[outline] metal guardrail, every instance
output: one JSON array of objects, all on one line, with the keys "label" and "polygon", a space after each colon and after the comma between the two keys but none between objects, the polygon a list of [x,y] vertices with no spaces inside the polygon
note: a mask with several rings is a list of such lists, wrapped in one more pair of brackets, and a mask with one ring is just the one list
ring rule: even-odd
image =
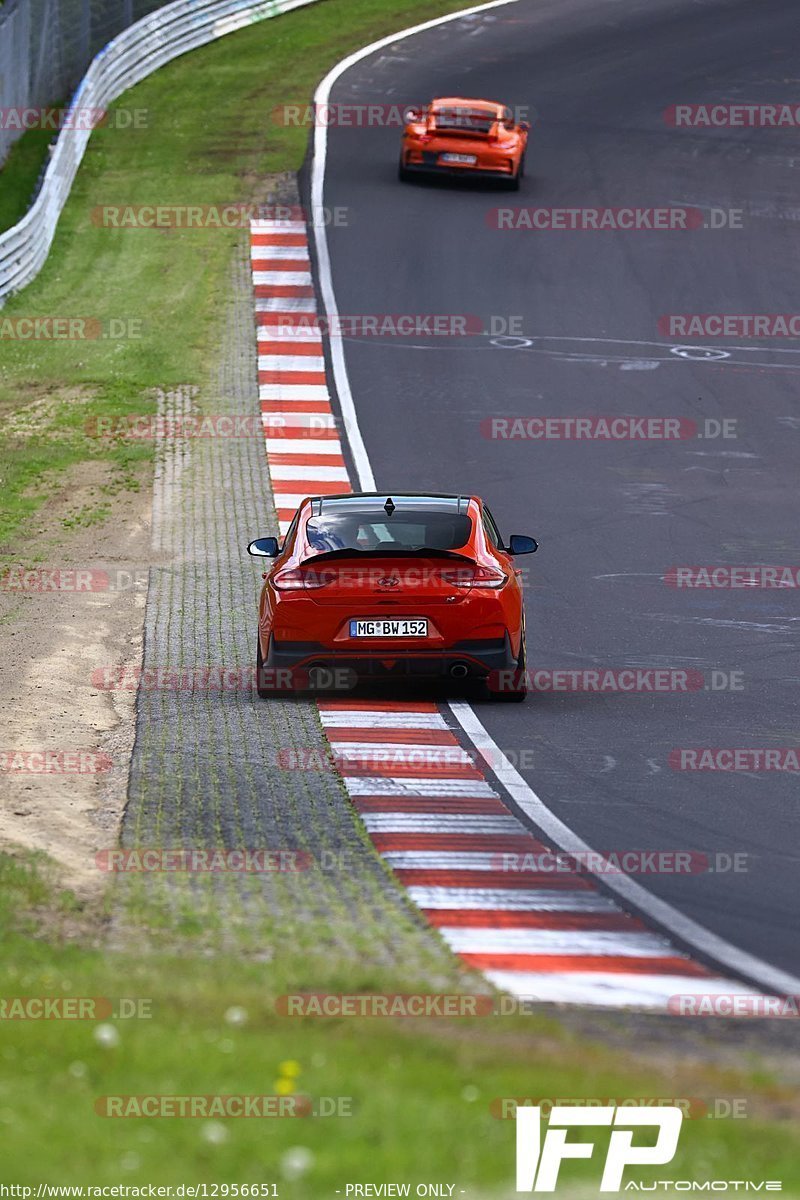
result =
[{"label": "metal guardrail", "polygon": [[[112,40],[92,61],[70,103],[69,113],[82,109],[104,109],[121,94],[173,58],[252,23],[280,15],[318,0],[221,0],[175,0],[132,25]],[[81,123],[76,116],[75,128],[62,128],[51,155],[39,193],[23,219],[0,236],[0,307],[7,297],[33,280],[46,260],[62,212],[92,131],[78,127]],[[69,114],[63,124],[69,126]]]}]

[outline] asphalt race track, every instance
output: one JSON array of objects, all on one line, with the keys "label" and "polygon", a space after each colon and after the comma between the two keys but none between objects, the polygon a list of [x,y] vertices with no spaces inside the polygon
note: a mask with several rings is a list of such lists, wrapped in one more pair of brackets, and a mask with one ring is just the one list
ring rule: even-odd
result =
[{"label": "asphalt race track", "polygon": [[[540,554],[526,560],[529,667],[563,669],[662,667],[695,669],[719,684],[737,671],[740,688],[672,694],[538,694],[523,705],[477,705],[483,724],[548,807],[596,850],[679,849],[746,857],[746,870],[640,877],[652,892],[738,947],[788,971],[800,972],[797,774],[772,771],[678,771],[667,764],[671,751],[684,747],[792,747],[799,737],[796,589],[685,590],[668,587],[662,578],[673,565],[798,564],[797,459],[800,346],[790,339],[671,339],[659,333],[659,318],[670,313],[789,313],[797,307],[797,129],[671,127],[662,115],[671,104],[793,100],[800,29],[794,0],[659,2],[655,0],[520,0],[401,40],[349,68],[332,88],[334,103],[411,103],[446,94],[500,99],[535,113],[524,186],[516,196],[487,186],[397,181],[398,127],[330,128],[323,203],[345,208],[348,223],[327,229],[333,279],[340,314],[476,314],[488,325],[516,319],[515,337],[351,337],[343,345],[361,431],[379,489],[477,492],[487,499],[504,533],[531,533],[541,540]],[[482,434],[485,417],[590,415],[733,419],[737,437],[667,441],[496,440]],[[733,211],[735,227],[639,232],[498,230],[487,215],[496,207],[673,206]]]}]

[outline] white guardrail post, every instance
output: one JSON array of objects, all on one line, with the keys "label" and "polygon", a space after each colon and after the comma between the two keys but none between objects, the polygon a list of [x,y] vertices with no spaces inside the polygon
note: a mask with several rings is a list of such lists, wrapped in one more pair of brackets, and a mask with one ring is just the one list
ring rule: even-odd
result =
[{"label": "white guardrail post", "polygon": [[120,95],[171,59],[248,25],[318,1],[314,0],[205,0],[176,0],[125,29],[95,56],[76,91],[51,156],[38,195],[23,219],[0,236],[0,307],[11,294],[28,284],[39,272],[49,252],[57,226],[92,130],[80,128],[84,121],[76,120],[76,128],[69,128],[70,113],[83,109],[104,109]]}]

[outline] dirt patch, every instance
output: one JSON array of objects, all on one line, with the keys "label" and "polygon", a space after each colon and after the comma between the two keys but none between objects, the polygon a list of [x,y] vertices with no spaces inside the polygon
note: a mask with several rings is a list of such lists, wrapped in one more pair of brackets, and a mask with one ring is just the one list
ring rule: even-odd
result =
[{"label": "dirt patch", "polygon": [[[25,405],[20,405],[20,389],[16,389],[9,399],[12,411],[4,412],[4,435],[10,436],[28,437],[46,433],[49,438],[58,438],[59,432],[54,418],[56,411],[61,405],[84,404],[94,398],[94,389],[82,387],[58,387],[31,383],[23,393],[32,398]],[[8,407],[0,401],[0,412]],[[63,437],[72,436],[67,430]]]},{"label": "dirt patch", "polygon": [[20,553],[0,591],[0,685],[5,701],[0,717],[0,751],[4,752],[0,777],[0,847],[42,851],[60,867],[59,883],[86,899],[98,899],[107,880],[94,862],[97,851],[115,845],[125,800],[135,717],[135,692],[98,689],[92,673],[110,665],[140,666],[148,568],[151,558],[151,492],[149,468],[139,468],[139,490],[116,490],[112,466],[98,461],[67,472],[19,542]]}]

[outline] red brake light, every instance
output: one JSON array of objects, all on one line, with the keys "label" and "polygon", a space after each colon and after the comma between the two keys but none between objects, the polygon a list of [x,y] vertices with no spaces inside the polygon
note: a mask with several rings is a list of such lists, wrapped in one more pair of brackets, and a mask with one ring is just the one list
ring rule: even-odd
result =
[{"label": "red brake light", "polygon": [[469,590],[475,588],[490,588],[499,589],[507,582],[508,576],[498,568],[485,566],[478,564],[442,571],[443,577],[451,585]]},{"label": "red brake light", "polygon": [[273,585],[279,590],[312,590],[325,586],[332,581],[331,572],[326,573],[315,570],[304,570],[295,568],[278,571],[272,578]]},{"label": "red brake light", "polygon": [[500,568],[488,567],[477,565],[475,571],[471,586],[482,588],[501,588],[507,581],[508,577]]},{"label": "red brake light", "polygon": [[274,586],[280,590],[302,590],[304,586],[302,574],[299,570],[293,569],[285,569],[276,573],[271,580]]}]

